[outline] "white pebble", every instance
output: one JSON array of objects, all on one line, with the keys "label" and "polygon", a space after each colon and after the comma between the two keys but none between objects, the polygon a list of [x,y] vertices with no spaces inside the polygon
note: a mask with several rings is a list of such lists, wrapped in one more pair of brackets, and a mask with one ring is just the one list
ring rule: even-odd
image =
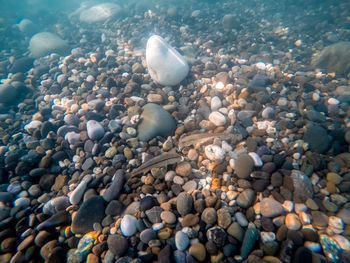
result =
[{"label": "white pebble", "polygon": [[209,145],[205,147],[205,153],[208,159],[212,161],[222,161],[225,157],[225,151],[220,147],[216,145]]},{"label": "white pebble", "polygon": [[121,231],[124,236],[129,237],[135,234],[136,230],[136,226],[137,220],[134,216],[129,215],[125,215],[122,220],[120,226]]},{"label": "white pebble", "polygon": [[254,152],[249,152],[249,154],[252,158],[254,162],[254,164],[256,167],[260,167],[263,166],[263,162],[258,154]]},{"label": "white pebble", "polygon": [[86,180],[82,180],[79,184],[74,190],[71,194],[69,198],[70,203],[74,205],[77,205],[81,201],[81,197],[82,198],[87,186],[87,182]]},{"label": "white pebble", "polygon": [[216,111],[222,107],[222,103],[220,98],[218,96],[214,96],[211,100],[211,109],[212,111]]},{"label": "white pebble", "polygon": [[340,103],[339,100],[338,100],[334,98],[329,98],[328,100],[328,104],[333,105],[338,105]]},{"label": "white pebble", "polygon": [[210,121],[217,126],[222,126],[226,124],[226,117],[221,113],[217,111],[213,111],[215,112],[210,113],[209,118]]}]

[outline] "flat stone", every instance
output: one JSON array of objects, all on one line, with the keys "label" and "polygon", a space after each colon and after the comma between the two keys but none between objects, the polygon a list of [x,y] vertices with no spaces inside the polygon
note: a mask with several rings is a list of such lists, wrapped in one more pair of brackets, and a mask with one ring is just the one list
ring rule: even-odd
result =
[{"label": "flat stone", "polygon": [[260,203],[260,210],[262,215],[266,217],[276,217],[284,213],[284,209],[281,203],[271,198],[264,198]]},{"label": "flat stone", "polygon": [[88,232],[93,231],[93,224],[96,222],[101,222],[105,215],[104,210],[105,212],[105,203],[104,199],[100,196],[95,196],[88,199],[82,204],[77,213],[73,219],[71,227],[71,231],[75,234],[84,234]]},{"label": "flat stone", "polygon": [[208,208],[205,208],[201,216],[201,219],[208,225],[214,225],[217,219],[217,213],[215,209],[211,207],[206,207]]},{"label": "flat stone", "polygon": [[118,234],[114,234],[116,235],[109,235],[107,241],[108,247],[109,249],[114,255],[119,257],[125,254],[127,251],[129,247],[128,240],[122,236]]},{"label": "flat stone", "polygon": [[255,199],[255,192],[251,189],[247,189],[238,195],[237,199],[237,203],[240,207],[245,208],[246,208],[250,207],[253,203]]},{"label": "flat stone", "polygon": [[183,227],[188,227],[196,225],[199,223],[199,217],[196,215],[192,214],[189,214],[185,215],[181,223]]},{"label": "flat stone", "polygon": [[143,108],[141,115],[141,120],[139,123],[137,128],[139,140],[144,141],[149,141],[157,136],[161,136],[165,137],[172,136],[175,132],[177,126],[176,122],[169,112],[165,111],[161,106],[151,103],[147,103]]}]

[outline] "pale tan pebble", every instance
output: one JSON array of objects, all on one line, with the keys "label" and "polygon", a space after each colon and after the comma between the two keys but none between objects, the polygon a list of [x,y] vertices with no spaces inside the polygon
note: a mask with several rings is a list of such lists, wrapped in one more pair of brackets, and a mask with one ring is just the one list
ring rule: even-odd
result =
[{"label": "pale tan pebble", "polygon": [[169,136],[165,142],[164,142],[162,146],[163,150],[167,152],[168,151],[172,149],[173,147],[173,143],[171,137]]},{"label": "pale tan pebble", "polygon": [[198,154],[196,150],[194,149],[190,149],[187,155],[188,158],[192,161],[193,161],[197,160],[198,156]]},{"label": "pale tan pebble", "polygon": [[311,224],[311,215],[308,214],[304,212],[300,212],[299,215],[300,220],[303,225],[306,225]]},{"label": "pale tan pebble", "polygon": [[163,102],[163,97],[161,95],[157,94],[149,94],[147,97],[147,101],[150,103],[159,103],[159,104]]},{"label": "pale tan pebble", "polygon": [[327,102],[329,103],[327,104],[333,105],[337,105],[341,102],[337,99],[335,98],[329,98]]},{"label": "pale tan pebble", "polygon": [[343,232],[344,227],[344,223],[342,219],[338,217],[334,216],[330,216],[328,222],[328,226],[333,229],[337,231],[337,230],[342,232]]},{"label": "pale tan pebble", "polygon": [[136,129],[132,127],[128,127],[126,130],[128,134],[132,136],[136,136],[137,131],[136,130]]},{"label": "pale tan pebble", "polygon": [[81,105],[81,109],[88,111],[89,109],[89,107],[87,103],[85,103]]},{"label": "pale tan pebble", "polygon": [[117,233],[117,228],[115,227],[111,227],[110,230],[110,234],[113,235]]},{"label": "pale tan pebble", "polygon": [[294,203],[292,201],[286,200],[282,205],[285,211],[290,213],[291,212],[294,210]]}]

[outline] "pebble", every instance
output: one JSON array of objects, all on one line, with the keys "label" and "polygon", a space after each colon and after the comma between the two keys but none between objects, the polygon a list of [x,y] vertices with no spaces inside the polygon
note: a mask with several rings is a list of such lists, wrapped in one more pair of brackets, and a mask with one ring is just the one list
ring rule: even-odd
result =
[{"label": "pebble", "polygon": [[284,213],[284,209],[281,203],[271,198],[264,198],[260,203],[260,210],[262,215],[266,217],[275,217],[283,214]]},{"label": "pebble", "polygon": [[206,250],[203,244],[199,243],[197,243],[195,244],[190,246],[189,250],[189,254],[199,261],[202,262],[205,260],[206,256]]},{"label": "pebble", "polygon": [[177,210],[180,214],[180,215],[184,216],[189,213],[190,213],[192,209],[193,201],[192,196],[187,193],[181,192],[177,197],[176,204]]},{"label": "pebble", "polygon": [[140,234],[140,239],[143,243],[148,244],[149,241],[151,240],[155,240],[157,236],[156,232],[152,229],[147,229],[143,230]]},{"label": "pebble", "polygon": [[176,216],[170,211],[163,211],[160,216],[163,221],[168,224],[174,224],[176,221]]},{"label": "pebble", "polygon": [[243,191],[243,192],[238,195],[237,199],[237,203],[240,207],[245,208],[247,208],[251,206],[255,200],[255,192],[251,189],[247,189]]},{"label": "pebble", "polygon": [[193,226],[197,224],[198,224],[199,220],[199,217],[197,215],[191,214],[187,214],[187,215],[183,217],[183,219],[181,223],[183,227],[188,227]]},{"label": "pebble", "polygon": [[207,235],[208,241],[211,241],[217,247],[223,247],[226,241],[227,235],[225,230],[220,227],[213,227],[207,230]]},{"label": "pebble", "polygon": [[90,139],[93,140],[98,140],[102,138],[104,136],[105,132],[103,126],[98,122],[94,120],[89,120],[86,125],[87,132]]},{"label": "pebble", "polygon": [[220,98],[217,96],[213,96],[215,97],[211,98],[211,109],[212,111],[216,111],[220,109],[222,107],[222,103]]},{"label": "pebble", "polygon": [[201,218],[207,225],[214,225],[216,223],[217,219],[217,213],[215,209],[211,207],[206,207],[202,213]]},{"label": "pebble", "polygon": [[127,251],[129,247],[128,240],[122,236],[118,234],[114,234],[116,235],[109,235],[107,241],[108,247],[109,249],[112,253],[113,254],[118,257],[123,256]]},{"label": "pebble", "polygon": [[175,235],[175,244],[177,249],[181,251],[185,251],[189,245],[190,243],[190,241],[188,237],[184,232],[180,231],[178,231]]},{"label": "pebble", "polygon": [[236,239],[242,242],[243,240],[244,235],[245,231],[244,230],[240,225],[238,222],[234,222],[228,227],[227,232],[228,234],[232,236]]},{"label": "pebble", "polygon": [[96,222],[101,222],[105,215],[105,202],[101,196],[95,196],[90,198],[83,202],[83,203],[72,220],[71,231],[76,234],[84,234],[93,230],[93,224]]},{"label": "pebble", "polygon": [[120,226],[121,231],[124,236],[129,237],[135,234],[136,232],[136,227],[137,219],[133,216],[129,215],[125,215],[122,220]]},{"label": "pebble", "polygon": [[301,223],[299,219],[298,215],[297,215],[293,213],[288,213],[285,218],[285,223],[288,229],[293,230],[299,230],[301,227]]},{"label": "pebble", "polygon": [[218,226],[219,226],[225,229],[231,224],[232,219],[230,214],[226,209],[222,208],[222,209],[217,210],[217,218]]},{"label": "pebble", "polygon": [[205,154],[209,160],[214,161],[218,161],[218,162],[222,161],[225,157],[225,151],[220,147],[216,145],[209,145],[205,147]]},{"label": "pebble", "polygon": [[208,118],[210,122],[211,121],[214,125],[219,126],[224,126],[226,123],[226,117],[221,113],[217,111],[213,111],[212,114],[211,112]]},{"label": "pebble", "polygon": [[69,198],[70,203],[74,205],[78,205],[81,200],[87,187],[87,180],[82,180],[74,190],[71,194]]},{"label": "pebble", "polygon": [[246,179],[250,177],[251,172],[253,171],[254,165],[254,160],[248,155],[242,155],[235,160],[234,170],[238,177],[242,179]]}]

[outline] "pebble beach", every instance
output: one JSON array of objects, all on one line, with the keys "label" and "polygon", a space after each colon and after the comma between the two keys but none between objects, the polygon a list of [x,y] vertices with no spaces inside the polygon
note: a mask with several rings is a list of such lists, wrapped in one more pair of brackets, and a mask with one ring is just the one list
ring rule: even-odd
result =
[{"label": "pebble beach", "polygon": [[[22,263],[26,262],[119,263],[129,262],[190,263],[194,262],[305,263],[350,262],[350,3],[345,1],[183,1],[111,1],[107,3],[85,2],[74,8],[48,12],[43,19],[14,21],[7,15],[0,20],[0,262]],[[44,23],[51,14],[55,23]]]}]

